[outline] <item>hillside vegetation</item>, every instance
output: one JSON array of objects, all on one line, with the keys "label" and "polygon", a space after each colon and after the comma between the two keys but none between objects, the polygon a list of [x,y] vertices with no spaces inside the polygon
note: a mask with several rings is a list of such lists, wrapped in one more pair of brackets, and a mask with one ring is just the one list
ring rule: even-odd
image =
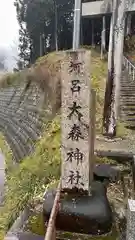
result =
[{"label": "hillside vegetation", "polygon": [[[49,91],[53,92],[53,108],[54,119],[44,124],[42,137],[36,144],[35,152],[26,158],[19,164],[15,167],[9,169],[7,179],[7,189],[4,206],[0,207],[0,240],[3,239],[5,234],[13,223],[16,218],[21,210],[28,204],[32,201],[33,197],[39,194],[43,193],[47,185],[52,182],[59,179],[60,175],[60,159],[61,161],[60,150],[61,139],[59,110],[60,104],[60,64],[63,57],[62,52],[58,53],[52,53],[39,59],[33,67],[25,72],[15,74],[6,76],[1,82],[3,86],[7,87],[12,84],[23,79],[25,73],[25,79],[29,78],[32,81],[36,81],[40,86],[44,86],[44,91]],[[91,80],[92,86],[95,90],[97,94],[96,117],[96,129],[97,133],[101,132],[102,117],[104,94],[105,83],[105,79],[107,72],[107,65],[105,61],[101,61],[99,56],[96,52],[92,52],[92,57],[90,65],[91,75]],[[9,149],[6,158],[7,166],[11,166],[11,154]]]}]

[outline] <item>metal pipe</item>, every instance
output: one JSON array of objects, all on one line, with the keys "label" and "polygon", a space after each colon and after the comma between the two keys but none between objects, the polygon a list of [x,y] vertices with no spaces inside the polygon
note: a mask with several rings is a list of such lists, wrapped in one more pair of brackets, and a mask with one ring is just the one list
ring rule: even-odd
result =
[{"label": "metal pipe", "polygon": [[54,201],[54,202],[50,216],[48,225],[46,234],[44,240],[55,240],[56,238],[56,234],[55,223],[57,214],[59,210],[60,197],[61,191],[61,178],[57,189],[56,195]]},{"label": "metal pipe", "polygon": [[82,1],[80,0],[75,0],[74,15],[74,21],[73,36],[73,50],[75,50],[79,48],[80,44],[80,27],[81,17]]}]

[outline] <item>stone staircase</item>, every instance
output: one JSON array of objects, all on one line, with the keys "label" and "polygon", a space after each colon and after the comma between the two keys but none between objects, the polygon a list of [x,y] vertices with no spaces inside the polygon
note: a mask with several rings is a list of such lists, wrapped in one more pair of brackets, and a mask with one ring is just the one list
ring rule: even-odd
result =
[{"label": "stone staircase", "polygon": [[125,123],[126,127],[130,129],[135,129],[135,76],[134,78],[135,70],[134,64],[133,66],[126,58],[126,64],[124,64],[123,69],[123,75],[121,79],[121,83],[120,98],[120,116],[121,120]]}]

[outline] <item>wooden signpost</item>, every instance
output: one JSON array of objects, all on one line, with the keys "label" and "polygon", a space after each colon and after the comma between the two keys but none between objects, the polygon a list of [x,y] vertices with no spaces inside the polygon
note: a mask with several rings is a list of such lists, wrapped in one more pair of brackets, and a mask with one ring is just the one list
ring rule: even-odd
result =
[{"label": "wooden signpost", "polygon": [[62,138],[62,148],[61,152],[62,156],[62,190],[68,192],[84,192],[89,194],[90,190],[90,183],[93,177],[93,173],[92,168],[93,165],[91,156],[93,152],[91,148],[93,145],[90,144],[91,138],[93,131],[90,125],[90,107],[90,76],[89,72],[90,68],[90,51],[81,50],[77,51],[69,51],[65,52],[65,58],[61,68],[62,68],[61,82],[62,92],[61,122]]}]

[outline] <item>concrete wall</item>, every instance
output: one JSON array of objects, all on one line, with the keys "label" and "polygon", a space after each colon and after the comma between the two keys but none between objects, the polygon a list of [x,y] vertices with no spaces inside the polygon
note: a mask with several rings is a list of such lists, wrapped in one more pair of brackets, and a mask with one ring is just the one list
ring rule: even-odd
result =
[{"label": "concrete wall", "polygon": [[[109,14],[112,12],[112,6],[111,1],[108,1],[108,3],[104,3],[107,1],[97,1],[95,2],[90,2],[82,3],[82,16],[84,17],[88,17],[96,15],[96,16],[100,15]],[[129,0],[129,2],[127,6],[126,7],[126,11],[131,11],[129,12],[135,11],[135,2],[132,1],[134,0]]]}]

